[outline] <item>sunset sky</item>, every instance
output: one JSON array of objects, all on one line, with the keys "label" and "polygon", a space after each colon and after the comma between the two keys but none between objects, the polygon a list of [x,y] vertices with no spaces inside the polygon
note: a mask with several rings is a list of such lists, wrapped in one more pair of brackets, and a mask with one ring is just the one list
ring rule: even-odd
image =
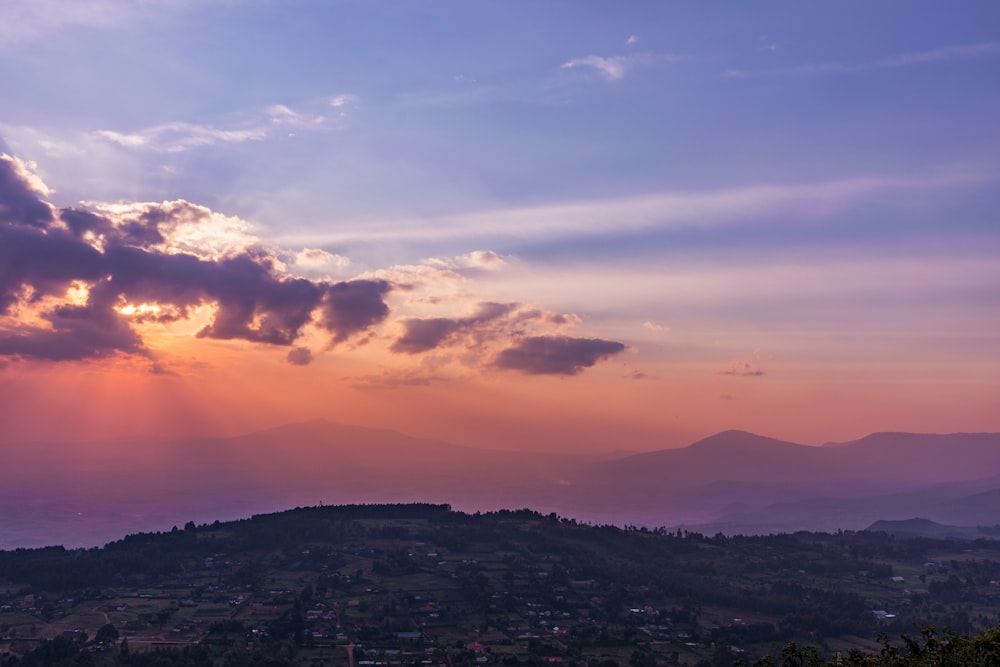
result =
[{"label": "sunset sky", "polygon": [[114,438],[236,434],[313,418],[388,428],[469,445],[542,450],[645,450],[681,445],[731,427],[814,445],[884,431],[1000,431],[1000,6],[995,2],[380,2],[305,0],[4,0],[0,16],[0,443],[107,441]]}]

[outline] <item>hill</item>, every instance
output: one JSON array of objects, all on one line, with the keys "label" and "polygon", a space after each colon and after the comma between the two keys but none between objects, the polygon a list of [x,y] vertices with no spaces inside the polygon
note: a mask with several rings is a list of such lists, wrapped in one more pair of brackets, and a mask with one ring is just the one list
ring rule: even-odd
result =
[{"label": "hill", "polygon": [[[895,636],[917,625],[948,626],[960,632],[983,632],[998,623],[1000,564],[1000,542],[894,537],[885,533],[851,532],[739,537],[589,525],[529,510],[469,514],[432,504],[378,505],[298,508],[237,521],[185,525],[165,532],[133,534],[95,550],[40,549],[0,552],[0,667],[59,663],[56,656],[88,656],[71,664],[188,664],[351,665],[366,661],[441,665],[562,663],[620,665],[726,664],[781,653],[788,641],[817,644],[823,653],[877,650],[880,631]],[[4,650],[25,661],[3,658]]]}]

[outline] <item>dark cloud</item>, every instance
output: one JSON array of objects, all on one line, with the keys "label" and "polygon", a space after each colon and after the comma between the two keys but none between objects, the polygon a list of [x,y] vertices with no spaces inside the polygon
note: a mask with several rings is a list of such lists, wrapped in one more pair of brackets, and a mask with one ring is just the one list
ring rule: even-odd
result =
[{"label": "dark cloud", "polygon": [[334,334],[333,341],[336,344],[344,341],[354,334],[364,331],[386,319],[389,313],[388,305],[383,301],[385,296],[392,288],[392,284],[383,280],[354,280],[334,284],[327,287],[323,300],[320,322],[322,327]]},{"label": "dark cloud", "polygon": [[403,335],[396,339],[390,347],[391,351],[409,354],[416,354],[428,351],[437,347],[457,332],[463,328],[463,321],[458,319],[440,318],[431,318],[419,319],[415,318],[403,320],[404,331]]},{"label": "dark cloud", "polygon": [[52,328],[22,327],[12,334],[0,336],[0,355],[63,361],[108,357],[116,353],[148,355],[139,337],[129,326],[124,317],[112,310],[105,310],[92,306],[63,305],[43,315]]},{"label": "dark cloud", "polygon": [[20,173],[16,162],[5,155],[0,155],[0,220],[4,224],[17,224],[40,228],[44,228],[53,221],[53,215],[51,207],[39,199],[36,193],[29,187]]},{"label": "dark cloud", "polygon": [[564,336],[536,336],[522,339],[513,347],[501,351],[495,360],[495,365],[501,368],[520,371],[529,374],[574,375],[602,360],[624,351],[625,347],[621,342],[598,339],[579,338]]},{"label": "dark cloud", "polygon": [[63,209],[60,213],[60,217],[75,237],[80,238],[89,232],[97,236],[112,234],[114,229],[109,220],[104,217],[85,210],[69,207]]},{"label": "dark cloud", "polygon": [[[149,355],[133,325],[149,321],[168,322],[188,317],[191,308],[206,304],[216,306],[213,320],[196,334],[200,337],[244,340],[279,346],[291,346],[318,312],[318,324],[333,334],[333,342],[341,342],[383,321],[390,312],[383,298],[394,286],[383,280],[361,280],[333,283],[284,276],[277,270],[273,254],[262,248],[247,248],[215,260],[188,253],[162,250],[168,234],[179,224],[204,219],[207,211],[183,201],[152,206],[118,223],[97,212],[73,208],[54,210],[30,187],[19,163],[5,156],[0,159],[0,316],[12,314],[18,305],[40,304],[44,298],[63,298],[74,281],[88,289],[87,303],[58,305],[41,314],[50,327],[19,324],[0,331],[0,355],[62,360],[104,357],[114,353]],[[155,304],[157,308],[124,316],[118,310],[125,304]]]},{"label": "dark cloud", "polygon": [[158,362],[155,362],[150,365],[149,370],[150,374],[154,375],[163,376],[171,376],[180,377],[177,373],[167,368]]},{"label": "dark cloud", "polygon": [[764,371],[751,365],[749,362],[743,361],[736,361],[727,368],[719,372],[720,374],[745,377],[756,377],[764,375]]},{"label": "dark cloud", "polygon": [[289,351],[286,357],[287,362],[293,365],[304,366],[310,364],[313,358],[311,350],[304,347],[296,347]]},{"label": "dark cloud", "polygon": [[480,304],[477,310],[473,315],[463,318],[416,318],[403,320],[404,332],[390,347],[391,351],[409,354],[422,353],[448,343],[461,333],[470,333],[479,337],[488,337],[491,332],[488,325],[510,314],[518,304],[485,302]]},{"label": "dark cloud", "polygon": [[0,315],[8,314],[13,306],[25,298],[31,302],[36,302],[45,296],[62,295],[74,280],[95,281],[102,277],[106,271],[100,252],[75,238],[69,233],[59,228],[47,229],[22,225],[0,212]]},{"label": "dark cloud", "polygon": [[309,322],[322,297],[323,287],[305,279],[277,279],[268,266],[247,255],[209,263],[211,269],[205,276],[204,288],[209,298],[219,305],[213,322],[198,332],[197,336],[221,339],[240,339],[277,345],[291,345],[300,334],[302,327]]},{"label": "dark cloud", "polygon": [[95,238],[101,238],[114,245],[148,247],[163,243],[166,239],[159,228],[156,219],[144,213],[136,219],[125,221],[115,226],[105,217],[89,211],[72,207],[59,209],[58,217],[77,238],[83,238],[89,233]]}]

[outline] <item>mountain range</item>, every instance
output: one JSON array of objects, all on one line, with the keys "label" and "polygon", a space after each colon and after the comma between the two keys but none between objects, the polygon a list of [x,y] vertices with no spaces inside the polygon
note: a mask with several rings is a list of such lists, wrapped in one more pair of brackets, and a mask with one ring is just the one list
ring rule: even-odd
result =
[{"label": "mountain range", "polygon": [[709,533],[763,533],[802,530],[864,529],[877,521],[922,518],[953,526],[993,525],[1000,522],[1000,433],[917,434],[880,432],[851,442],[809,446],[738,431],[724,431],[685,447],[633,454],[621,452],[599,455],[481,449],[408,436],[392,430],[366,428],[316,420],[233,437],[152,442],[136,440],[100,447],[37,445],[25,449],[7,465],[7,482],[0,491],[1,548],[52,543],[94,546],[131,531],[165,529],[179,522],[233,518],[300,505],[415,501],[447,503],[466,511],[527,507],[589,522],[674,527]]}]

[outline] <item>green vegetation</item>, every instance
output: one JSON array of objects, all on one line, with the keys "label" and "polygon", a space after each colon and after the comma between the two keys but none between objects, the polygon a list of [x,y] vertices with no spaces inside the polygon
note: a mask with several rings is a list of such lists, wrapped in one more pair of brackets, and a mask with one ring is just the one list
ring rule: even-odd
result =
[{"label": "green vegetation", "polygon": [[852,532],[732,537],[589,525],[525,510],[468,515],[445,506],[417,504],[303,508],[236,522],[186,526],[166,533],[132,535],[99,549],[69,550],[58,547],[0,552],[0,665],[301,665],[306,666],[527,664],[728,666],[733,665],[992,665],[1000,664],[1000,542],[895,537],[882,533]]}]

